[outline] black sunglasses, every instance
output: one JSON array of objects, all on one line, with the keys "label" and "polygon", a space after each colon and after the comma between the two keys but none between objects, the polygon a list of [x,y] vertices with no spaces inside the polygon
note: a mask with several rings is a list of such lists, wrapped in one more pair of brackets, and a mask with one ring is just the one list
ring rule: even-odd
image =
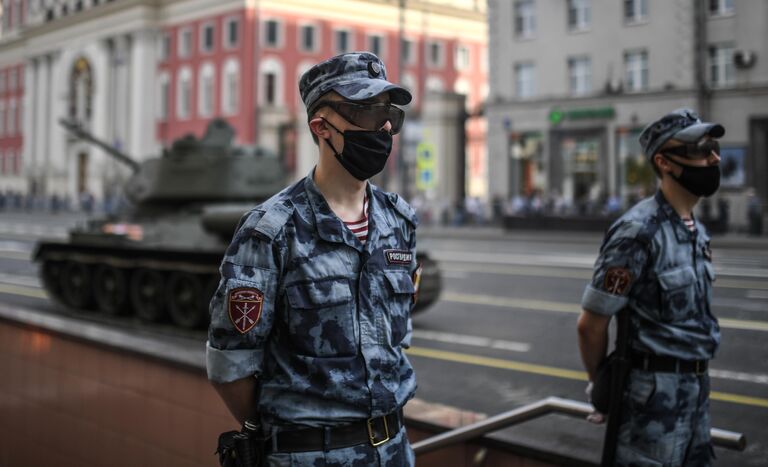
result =
[{"label": "black sunglasses", "polygon": [[720,153],[720,146],[718,141],[713,139],[706,140],[703,140],[697,143],[691,143],[666,149],[659,151],[667,154],[671,154],[690,159],[706,159],[714,152],[719,155]]},{"label": "black sunglasses", "polygon": [[379,130],[389,121],[392,126],[390,133],[394,135],[401,131],[405,115],[403,110],[391,104],[387,103],[361,104],[343,101],[326,101],[321,103],[309,113],[310,115],[323,106],[329,107],[349,122],[361,128],[368,130]]}]

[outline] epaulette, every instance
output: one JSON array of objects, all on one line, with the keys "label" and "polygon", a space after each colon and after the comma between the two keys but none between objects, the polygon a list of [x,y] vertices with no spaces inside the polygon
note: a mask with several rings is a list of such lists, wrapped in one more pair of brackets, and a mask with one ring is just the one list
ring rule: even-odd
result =
[{"label": "epaulette", "polygon": [[254,233],[256,233],[260,236],[271,241],[277,236],[293,213],[294,208],[289,199],[284,201],[275,203],[268,207],[260,219],[258,220],[253,228]]},{"label": "epaulette", "polygon": [[386,196],[387,199],[392,206],[397,212],[414,226],[414,227],[418,225],[418,217],[415,211],[405,200],[395,193],[388,193]]}]

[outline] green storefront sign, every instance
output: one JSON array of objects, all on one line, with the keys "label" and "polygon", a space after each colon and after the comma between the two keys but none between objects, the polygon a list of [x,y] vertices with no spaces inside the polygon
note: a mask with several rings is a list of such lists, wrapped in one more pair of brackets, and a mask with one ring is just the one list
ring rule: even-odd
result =
[{"label": "green storefront sign", "polygon": [[549,120],[551,124],[556,125],[565,120],[603,119],[612,119],[615,115],[615,110],[611,107],[601,107],[599,108],[590,108],[565,110],[555,109],[551,110],[549,114]]}]

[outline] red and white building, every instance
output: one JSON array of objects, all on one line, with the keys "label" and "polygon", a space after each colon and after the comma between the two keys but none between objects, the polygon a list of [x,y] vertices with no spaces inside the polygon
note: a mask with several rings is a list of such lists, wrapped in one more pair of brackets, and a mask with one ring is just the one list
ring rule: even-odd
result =
[{"label": "red and white building", "polygon": [[[306,174],[315,162],[315,148],[306,129],[306,114],[297,89],[298,77],[315,63],[345,51],[372,50],[386,63],[389,76],[412,90],[415,100],[407,109],[411,118],[418,120],[426,92],[435,91],[466,94],[468,113],[477,114],[487,96],[487,31],[484,0],[411,0],[402,9],[400,0],[110,0],[3,0],[0,46],[0,189],[74,196],[87,189],[100,198],[125,177],[126,171],[98,149],[69,137],[58,122],[61,118],[76,119],[97,136],[139,160],[159,154],[161,147],[190,132],[201,136],[210,118],[225,117],[236,130],[238,144],[261,144],[280,154],[296,179]],[[467,177],[484,178],[486,165],[484,123],[476,119],[468,124]],[[397,48],[402,27],[403,57]]]}]

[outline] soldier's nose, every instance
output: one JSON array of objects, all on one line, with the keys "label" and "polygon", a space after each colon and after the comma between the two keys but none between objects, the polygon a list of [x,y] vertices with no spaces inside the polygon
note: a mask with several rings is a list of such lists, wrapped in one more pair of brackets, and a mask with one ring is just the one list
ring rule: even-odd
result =
[{"label": "soldier's nose", "polygon": [[392,125],[390,121],[388,120],[387,120],[384,125],[380,128],[380,132],[381,131],[391,132],[392,128]]}]

